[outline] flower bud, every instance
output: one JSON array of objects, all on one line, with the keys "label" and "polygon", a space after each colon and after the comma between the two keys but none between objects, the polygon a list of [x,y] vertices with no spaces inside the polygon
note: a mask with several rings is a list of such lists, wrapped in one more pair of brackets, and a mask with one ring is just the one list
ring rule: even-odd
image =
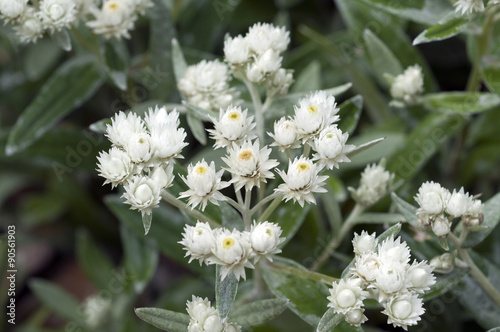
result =
[{"label": "flower bud", "polygon": [[198,221],[195,226],[186,225],[184,228],[183,239],[179,243],[185,246],[184,250],[187,250],[186,256],[191,255],[189,262],[190,262],[194,259],[198,259],[200,264],[208,257],[212,255],[212,251],[215,247],[215,238],[213,232],[208,223],[202,223]]},{"label": "flower bud", "polygon": [[358,235],[356,232],[352,241],[354,249],[355,254],[357,255],[361,255],[368,252],[372,252],[376,249],[377,241],[375,237],[375,233],[369,235],[366,231],[362,231],[361,235]]},{"label": "flower bud", "polygon": [[205,331],[216,332],[222,332],[223,328],[222,322],[221,321],[217,313],[215,313],[206,318],[203,324],[203,327]]},{"label": "flower bud", "polygon": [[280,238],[282,231],[280,227],[276,224],[265,221],[265,222],[257,224],[256,225],[255,221],[250,233],[250,240],[252,248],[258,255],[266,256],[270,260],[272,261],[270,255],[279,253],[282,251],[276,247],[286,239],[284,238]]},{"label": "flower bud", "polygon": [[271,49],[268,49],[268,50],[258,57],[255,63],[257,67],[259,67],[262,72],[265,73],[270,73],[274,72],[280,68],[281,64],[282,58],[280,57],[278,52]]},{"label": "flower bud", "polygon": [[130,157],[133,162],[138,164],[147,162],[151,159],[152,153],[150,142],[150,137],[147,133],[144,132],[140,133],[136,133],[131,136],[126,146],[126,150]]},{"label": "flower bud", "polygon": [[436,217],[432,224],[432,230],[436,236],[440,237],[444,237],[450,232],[451,228],[451,223],[448,218],[443,215],[438,215],[440,216]]},{"label": "flower bud", "polygon": [[241,330],[240,326],[235,323],[230,323],[225,327],[224,332],[241,332]]},{"label": "flower bud", "polygon": [[225,41],[224,46],[224,53],[226,61],[227,61],[233,65],[241,64],[249,60],[249,50],[246,38],[239,36],[233,38],[229,38]]},{"label": "flower bud", "polygon": [[367,320],[367,318],[364,314],[364,309],[355,309],[350,311],[345,314],[345,321],[351,325],[355,326],[359,326]]},{"label": "flower bud", "polygon": [[465,193],[463,187],[457,192],[454,190],[446,204],[446,212],[455,218],[460,217],[465,214],[468,208],[472,201],[469,195]]},{"label": "flower bud", "polygon": [[246,69],[246,75],[248,80],[253,83],[260,83],[264,78],[264,72],[255,64],[251,64],[253,65],[248,65]]},{"label": "flower bud", "polygon": [[169,165],[166,170],[161,166],[157,166],[153,172],[151,176],[152,180],[161,188],[164,189],[170,186],[171,186],[174,177],[173,174],[173,165]]},{"label": "flower bud", "polygon": [[10,19],[15,19],[21,15],[27,7],[28,0],[5,0],[0,2],[0,12],[5,18]]},{"label": "flower bud", "polygon": [[274,134],[268,133],[275,141],[272,145],[279,146],[280,150],[284,150],[288,148],[296,147],[298,146],[297,141],[297,134],[294,122],[292,120],[282,117],[280,120],[274,123]]},{"label": "flower bud", "polygon": [[429,261],[430,266],[434,268],[436,272],[443,273],[449,273],[453,270],[454,266],[454,258],[451,254],[447,253],[444,254],[439,256],[434,257],[430,262]]}]

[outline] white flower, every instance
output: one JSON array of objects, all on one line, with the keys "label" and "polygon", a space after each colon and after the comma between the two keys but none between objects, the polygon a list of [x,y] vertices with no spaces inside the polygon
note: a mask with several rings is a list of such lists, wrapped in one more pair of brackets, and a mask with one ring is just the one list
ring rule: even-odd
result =
[{"label": "white flower", "polygon": [[390,299],[387,303],[383,303],[384,309],[383,313],[388,316],[388,324],[392,324],[396,327],[399,326],[406,330],[409,325],[416,325],[420,318],[420,317],[424,312],[422,299],[411,293],[403,293]]},{"label": "white flower", "polygon": [[204,210],[209,200],[212,204],[219,205],[218,201],[223,201],[227,199],[218,191],[227,187],[230,183],[220,180],[224,171],[222,170],[216,173],[214,161],[209,165],[204,159],[194,165],[190,164],[188,167],[188,173],[185,179],[182,175],[181,177],[188,186],[189,190],[180,193],[179,198],[189,197],[188,205],[191,205],[192,209],[201,203],[201,210]]},{"label": "white flower", "polygon": [[360,235],[356,233],[354,235],[352,242],[355,254],[357,255],[361,255],[365,253],[374,252],[377,245],[376,235],[375,233],[369,234],[365,231],[362,231]]},{"label": "white flower", "polygon": [[124,148],[129,140],[130,136],[136,133],[141,133],[145,132],[144,124],[141,118],[136,114],[131,112],[127,114],[121,111],[111,119],[111,125],[106,125],[106,135],[114,146]]},{"label": "white flower", "polygon": [[151,143],[151,138],[149,134],[145,132],[138,132],[140,133],[135,133],[130,136],[125,147],[125,150],[131,158],[132,162],[139,165],[144,164],[149,162],[153,156],[154,150]]},{"label": "white flower", "polygon": [[183,128],[178,129],[174,127],[169,126],[169,124],[164,124],[160,126],[153,126],[151,132],[151,142],[152,148],[155,153],[155,159],[160,162],[167,162],[174,158],[182,158],[181,152],[184,147],[189,144],[184,141],[187,135]]},{"label": "white flower", "polygon": [[246,37],[248,45],[251,51],[256,53],[261,54],[265,52],[270,49],[274,50],[281,53],[287,48],[290,41],[289,32],[283,27],[275,27],[271,24],[265,23],[258,23],[250,27]]},{"label": "white flower", "polygon": [[135,11],[143,15],[145,14],[146,9],[153,7],[153,5],[154,5],[152,0],[132,0],[133,5],[135,5]]},{"label": "white flower", "polygon": [[227,40],[224,43],[224,53],[226,61],[233,65],[237,65],[242,64],[248,61],[250,56],[248,44],[247,39],[239,35],[237,37],[225,39]]},{"label": "white flower", "polygon": [[466,14],[471,14],[475,12],[481,12],[485,10],[483,0],[458,0],[453,4],[456,8],[456,12],[461,12],[462,15]]},{"label": "white flower", "polygon": [[52,32],[61,30],[64,28],[68,28],[76,19],[77,9],[75,4],[73,0],[41,0],[38,14],[45,26],[49,28]]},{"label": "white flower", "polygon": [[215,247],[215,238],[213,232],[208,223],[202,223],[198,221],[195,226],[186,225],[184,228],[183,239],[179,243],[183,245],[185,250],[187,251],[185,257],[190,256],[189,263],[194,259],[198,259],[201,266],[205,259],[211,256],[212,252]]},{"label": "white flower", "polygon": [[167,111],[165,107],[160,107],[159,108],[157,104],[154,109],[151,106],[145,116],[144,120],[149,130],[153,131],[162,129],[167,130],[177,129],[180,123],[179,118],[179,113],[175,109],[169,113]]},{"label": "white flower", "polygon": [[317,153],[313,155],[313,160],[319,160],[319,164],[325,165],[327,169],[333,169],[333,167],[339,168],[339,163],[346,162],[350,162],[350,160],[346,154],[352,151],[355,147],[354,145],[345,144],[348,138],[348,133],[344,133],[336,126],[329,126],[322,130],[316,138],[315,136],[312,146]]},{"label": "white flower", "polygon": [[163,165],[156,166],[151,175],[151,178],[162,190],[171,186],[174,178],[173,169],[174,164],[168,164],[166,167]]},{"label": "white flower", "polygon": [[425,261],[418,262],[415,260],[412,265],[408,267],[406,274],[408,279],[411,284],[408,290],[419,293],[423,293],[428,290],[430,290],[430,286],[434,285],[436,282],[435,276],[432,273],[434,268]]},{"label": "white flower", "polygon": [[103,296],[93,295],[84,300],[82,307],[85,322],[89,327],[93,329],[97,329],[105,323],[110,311],[111,307],[111,303],[110,299]]},{"label": "white flower", "polygon": [[241,328],[238,324],[234,323],[225,323],[225,327],[223,332],[241,332]]},{"label": "white flower", "polygon": [[221,158],[228,166],[227,170],[232,174],[232,179],[230,182],[234,184],[236,190],[241,189],[244,185],[247,192],[255,186],[260,187],[260,182],[267,182],[267,179],[273,179],[274,175],[270,170],[280,164],[274,159],[268,159],[272,149],[265,147],[259,150],[259,141],[255,140],[253,144],[249,141],[246,141],[240,146],[235,143],[233,143],[231,148],[228,149],[228,156]]},{"label": "white flower", "polygon": [[203,332],[207,331],[214,332],[222,332],[222,323],[218,316],[217,310],[211,306],[210,302],[207,298],[203,299],[199,297],[193,295],[192,300],[187,302],[187,311],[191,319],[188,328],[188,332]]},{"label": "white flower", "polygon": [[223,147],[230,146],[233,142],[237,144],[246,139],[253,139],[256,135],[251,132],[255,125],[252,121],[254,116],[247,116],[247,108],[242,112],[241,107],[237,107],[230,105],[224,112],[221,107],[219,115],[219,120],[210,117],[214,125],[214,129],[206,130],[211,134],[211,138],[216,141],[214,145],[215,149]]},{"label": "white flower", "polygon": [[113,147],[107,152],[102,151],[97,158],[98,160],[98,167],[99,175],[106,179],[104,184],[110,183],[113,188],[122,183],[128,180],[130,176],[134,173],[134,167],[131,162],[129,155],[125,152],[115,147]]},{"label": "white flower", "polygon": [[377,275],[380,267],[382,263],[376,253],[368,252],[358,256],[358,254],[355,258],[355,262],[354,267],[351,268],[352,273],[360,277],[366,281],[371,282],[375,281]]},{"label": "white flower", "polygon": [[483,215],[483,210],[484,206],[482,202],[481,201],[477,199],[478,200],[472,200],[467,209],[467,211],[464,217],[463,216],[464,223],[468,226],[475,226],[480,225],[483,221],[484,216]]},{"label": "white flower", "polygon": [[7,20],[8,21],[19,18],[28,7],[28,0],[3,0],[1,1],[0,2],[0,9],[1,17]]},{"label": "white flower", "polygon": [[366,297],[366,292],[362,290],[357,281],[353,280],[346,280],[342,279],[338,282],[333,282],[332,287],[329,291],[330,291],[330,296],[326,298],[329,300],[328,307],[334,308],[335,312],[345,314],[353,310],[359,309],[363,307],[363,301]]},{"label": "white flower", "polygon": [[285,95],[288,91],[290,86],[293,82],[293,75],[291,71],[281,68],[276,71],[270,76],[266,82],[267,94],[268,96],[281,95]]},{"label": "white flower", "polygon": [[105,0],[100,10],[96,8],[91,8],[91,12],[95,19],[86,23],[96,34],[102,35],[106,38],[116,37],[117,38],[130,38],[129,31],[133,29],[137,16],[135,12],[136,8],[132,5],[131,0]]},{"label": "white flower", "polygon": [[364,309],[353,309],[346,313],[344,318],[347,323],[354,326],[359,326],[368,320],[368,319],[364,314]]},{"label": "white flower", "polygon": [[457,192],[455,189],[449,198],[446,204],[446,212],[455,218],[463,216],[467,211],[469,207],[472,203],[472,198],[469,194],[464,192],[464,188],[463,187]]},{"label": "white flower", "polygon": [[386,299],[390,296],[398,293],[403,292],[411,285],[409,281],[405,278],[406,276],[405,265],[397,264],[388,264],[385,261],[379,268],[375,280],[374,286],[376,286],[380,292],[379,295],[379,303]]},{"label": "white flower", "polygon": [[277,171],[284,181],[285,183],[279,185],[275,190],[282,193],[285,201],[292,199],[303,207],[305,201],[315,204],[316,202],[313,193],[326,192],[326,189],[322,187],[328,176],[318,176],[323,167],[314,164],[311,160],[304,157],[295,158],[293,162],[290,159],[287,173],[281,170],[277,170]]},{"label": "white flower", "polygon": [[409,262],[410,258],[410,250],[405,241],[401,242],[401,238],[399,237],[395,239],[394,236],[391,236],[378,245],[378,256],[381,262],[385,265],[396,265],[404,267]]},{"label": "white flower", "polygon": [[21,41],[24,43],[35,42],[38,38],[42,37],[44,32],[45,28],[42,22],[35,12],[33,8],[29,7],[23,14],[17,23],[18,23],[14,28]]},{"label": "white flower", "polygon": [[299,100],[299,106],[294,105],[295,112],[294,121],[299,137],[305,139],[318,135],[320,131],[339,119],[339,116],[336,115],[339,110],[336,106],[335,98],[332,96],[327,96],[325,91],[318,91],[307,97]]},{"label": "white flower", "polygon": [[271,146],[278,146],[280,151],[284,151],[287,149],[296,148],[300,147],[294,122],[290,119],[286,119],[286,117],[282,117],[281,119],[274,123],[274,134],[269,132],[268,131],[268,135],[274,139],[274,143],[271,144]]},{"label": "white flower", "polygon": [[392,84],[390,92],[391,92],[391,96],[395,99],[402,100],[405,102],[410,104],[416,102],[416,98],[423,92],[423,76],[421,67],[418,65],[414,65],[409,67],[401,74],[397,76]]},{"label": "white flower", "polygon": [[417,211],[417,214],[422,214],[436,215],[444,212],[446,207],[446,203],[451,195],[447,189],[443,188],[440,184],[432,182],[426,182],[421,185],[418,193],[415,197],[416,202],[418,203],[420,207]]},{"label": "white flower", "polygon": [[441,215],[436,216],[432,222],[431,226],[433,231],[436,236],[440,237],[444,237],[450,232],[451,228],[451,221],[443,214],[439,214]]},{"label": "white flower", "polygon": [[281,249],[278,248],[278,245],[285,241],[285,238],[280,238],[282,231],[280,227],[277,224],[266,221],[258,224],[254,220],[250,233],[250,238],[251,246],[256,256],[255,263],[262,257],[264,257],[271,261],[272,261],[271,255],[281,253]]},{"label": "white flower", "polygon": [[215,247],[212,251],[213,255],[207,259],[209,263],[221,265],[221,280],[225,279],[228,274],[232,272],[237,279],[242,278],[246,280],[245,267],[253,268],[253,266],[248,259],[250,258],[252,251],[248,232],[240,232],[236,230],[230,231],[226,229],[219,228],[214,230],[215,236]]},{"label": "white flower", "polygon": [[221,108],[226,108],[230,105],[235,103],[237,95],[235,91],[229,87],[229,82],[231,78],[229,69],[227,65],[217,60],[213,61],[208,61],[204,60],[195,65],[188,66],[184,76],[178,83],[178,88],[185,96],[188,103],[195,105],[208,110],[218,110]]},{"label": "white flower", "polygon": [[131,210],[140,210],[142,215],[151,214],[153,208],[158,207],[161,197],[161,189],[150,177],[145,177],[137,176],[124,185],[125,192],[123,193],[122,197],[126,199],[125,203],[131,205]]},{"label": "white flower", "polygon": [[350,188],[356,201],[361,205],[368,206],[375,204],[379,200],[387,194],[390,184],[394,177],[394,175],[386,171],[384,167],[380,165],[373,164],[371,165],[367,165],[362,173],[359,187],[355,190]]},{"label": "white flower", "polygon": [[262,72],[265,74],[272,73],[278,70],[281,66],[281,64],[282,58],[280,57],[278,52],[271,49],[269,49],[266,51],[255,60],[255,64],[260,70]]},{"label": "white flower", "polygon": [[429,263],[430,266],[440,273],[448,273],[452,271],[454,267],[455,258],[450,254],[446,253],[439,256],[433,257]]}]

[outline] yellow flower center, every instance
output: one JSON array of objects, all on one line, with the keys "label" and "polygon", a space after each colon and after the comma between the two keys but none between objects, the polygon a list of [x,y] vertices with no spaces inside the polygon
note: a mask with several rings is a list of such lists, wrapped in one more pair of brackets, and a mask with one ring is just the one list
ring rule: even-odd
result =
[{"label": "yellow flower center", "polygon": [[207,168],[203,166],[197,166],[195,169],[195,173],[199,174],[200,175],[205,174],[207,172]]},{"label": "yellow flower center", "polygon": [[308,163],[304,162],[299,162],[296,167],[297,167],[297,169],[299,173],[304,171],[308,171],[310,169],[310,165]]},{"label": "yellow flower center", "polygon": [[330,139],[333,138],[334,134],[333,136],[333,133],[328,133],[326,136],[326,138]]},{"label": "yellow flower center", "polygon": [[252,151],[248,149],[241,151],[239,155],[239,159],[242,160],[248,161],[249,160],[254,156]]},{"label": "yellow flower center", "polygon": [[143,144],[146,143],[146,140],[142,137],[141,136],[138,140],[138,144],[139,143]]},{"label": "yellow flower center", "polygon": [[239,119],[241,115],[239,112],[238,112],[233,111],[228,114],[228,118],[235,121]]},{"label": "yellow flower center", "polygon": [[224,249],[228,249],[232,247],[235,243],[234,239],[230,237],[224,239],[222,244]]},{"label": "yellow flower center", "polygon": [[116,2],[108,2],[107,5],[108,8],[112,10],[118,10],[119,8],[119,4]]},{"label": "yellow flower center", "polygon": [[318,107],[315,105],[311,105],[307,107],[307,110],[312,114],[314,114],[318,112]]},{"label": "yellow flower center", "polygon": [[272,234],[272,230],[269,228],[266,229],[266,234],[270,236],[274,235]]}]

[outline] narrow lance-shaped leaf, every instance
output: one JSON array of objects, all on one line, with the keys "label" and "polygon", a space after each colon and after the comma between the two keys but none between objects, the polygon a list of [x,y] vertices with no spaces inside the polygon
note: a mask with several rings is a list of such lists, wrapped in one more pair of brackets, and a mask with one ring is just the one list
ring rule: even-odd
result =
[{"label": "narrow lance-shaped leaf", "polygon": [[486,111],[500,105],[500,96],[494,93],[464,92],[444,92],[442,93],[428,94],[423,97],[424,106],[433,111],[461,114],[472,114]]},{"label": "narrow lance-shaped leaf", "polygon": [[53,127],[57,121],[90,98],[103,82],[103,72],[100,67],[95,58],[91,56],[84,56],[71,59],[61,66],[44,85],[33,101],[18,119],[9,136],[6,148],[6,154],[11,155],[23,150]]},{"label": "narrow lance-shaped leaf", "polygon": [[339,106],[339,110],[338,115],[340,118],[338,125],[339,129],[350,134],[352,134],[356,128],[360,117],[361,111],[363,107],[363,98],[361,95],[357,95],[345,101]]},{"label": "narrow lance-shaped leaf", "polygon": [[189,315],[168,310],[157,308],[138,308],[134,310],[137,316],[144,321],[164,331],[173,332],[186,332],[190,321]]},{"label": "narrow lance-shaped leaf", "polygon": [[176,38],[172,39],[172,58],[175,77],[177,82],[178,82],[183,78],[188,65],[187,64],[183,54],[183,52]]},{"label": "narrow lance-shaped leaf", "polygon": [[403,68],[401,64],[397,58],[389,48],[385,45],[383,41],[378,38],[374,33],[367,29],[364,33],[363,37],[368,50],[373,68],[377,75],[381,81],[387,83],[382,79],[386,73],[392,76],[397,76],[403,72]]},{"label": "narrow lance-shaped leaf", "polygon": [[104,48],[104,54],[109,76],[115,85],[117,87],[123,91],[127,90],[127,72],[126,74],[128,57],[126,46],[124,45],[124,41],[120,40],[114,40],[114,39],[105,43]]},{"label": "narrow lance-shaped leaf", "polygon": [[416,212],[417,212],[417,208],[400,198],[397,194],[393,192],[391,196],[393,202],[396,206],[399,212],[401,212],[407,222],[413,226],[416,226],[418,222]]},{"label": "narrow lance-shaped leaf", "polygon": [[190,129],[192,133],[198,142],[199,142],[203,145],[207,145],[207,138],[205,128],[203,123],[201,120],[190,114],[188,114],[187,117],[187,122]]},{"label": "narrow lance-shaped leaf", "polygon": [[329,308],[322,317],[319,323],[316,331],[319,332],[330,332],[340,323],[341,323],[344,318],[344,315],[335,312],[333,308]]},{"label": "narrow lance-shaped leaf", "polygon": [[416,37],[413,42],[413,45],[416,45],[436,41],[442,40],[453,37],[464,30],[469,22],[469,20],[467,17],[450,15],[437,24],[432,26],[425,30]]},{"label": "narrow lance-shaped leaf", "polygon": [[243,305],[236,308],[229,314],[229,321],[234,322],[242,326],[250,326],[259,325],[280,315],[287,307],[289,300],[285,299],[278,298],[272,299],[262,300]]},{"label": "narrow lance-shaped leaf", "polygon": [[67,29],[63,29],[63,30],[55,32],[51,35],[52,39],[55,41],[57,45],[63,49],[63,50],[68,52],[72,50],[72,46],[71,39],[69,33]]},{"label": "narrow lance-shaped leaf", "polygon": [[379,143],[385,139],[385,137],[382,137],[363,144],[355,147],[354,150],[353,150],[346,155],[350,158],[368,149],[378,143]]},{"label": "narrow lance-shaped leaf", "polygon": [[215,288],[216,294],[216,306],[220,319],[224,322],[227,318],[231,310],[237,293],[238,287],[238,280],[231,271],[223,280],[221,280],[220,269],[219,264],[216,269],[216,284]]}]

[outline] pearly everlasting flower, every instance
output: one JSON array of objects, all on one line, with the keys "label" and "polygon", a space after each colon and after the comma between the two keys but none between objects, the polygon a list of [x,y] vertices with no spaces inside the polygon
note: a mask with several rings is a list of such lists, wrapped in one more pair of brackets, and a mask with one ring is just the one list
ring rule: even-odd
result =
[{"label": "pearly everlasting flower", "polygon": [[359,187],[355,190],[352,188],[348,188],[353,194],[354,199],[360,204],[364,206],[369,206],[375,204],[379,200],[386,195],[389,190],[390,185],[394,177],[394,175],[386,171],[384,167],[380,165],[373,164],[371,165],[367,165],[362,173]]},{"label": "pearly everlasting flower", "polygon": [[441,273],[450,273],[454,268],[454,264],[455,258],[450,253],[446,253],[439,256],[433,257],[429,263],[429,264],[436,272]]},{"label": "pearly everlasting flower", "polygon": [[436,236],[440,237],[444,237],[450,232],[451,228],[451,224],[452,224],[448,217],[447,218],[444,214],[440,214],[434,218],[431,225],[432,229],[432,230]]},{"label": "pearly everlasting flower", "polygon": [[375,253],[371,252],[367,252],[363,254],[355,257],[355,262],[354,267],[351,268],[351,272],[356,275],[368,282],[374,282],[378,274],[379,268],[382,264],[379,258]]},{"label": "pearly everlasting flower", "polygon": [[269,261],[273,261],[271,255],[281,253],[281,249],[278,248],[278,245],[285,241],[285,238],[280,238],[282,231],[280,227],[277,224],[266,221],[258,224],[254,220],[250,233],[250,240],[251,246],[256,256],[255,263],[262,257],[266,257]]},{"label": "pearly everlasting flower", "polygon": [[483,0],[458,0],[453,4],[456,8],[456,12],[461,12],[462,15],[467,14],[471,14],[475,12],[480,12],[484,11],[485,7],[484,6]]},{"label": "pearly everlasting flower", "polygon": [[240,189],[244,186],[246,191],[250,190],[255,186],[260,187],[261,182],[267,183],[267,179],[273,179],[274,175],[270,170],[280,164],[274,159],[268,159],[272,149],[265,147],[259,150],[259,141],[257,140],[252,145],[251,141],[244,141],[241,146],[233,143],[231,148],[228,149],[228,156],[221,158],[228,166],[227,170],[232,174],[232,180],[229,182],[234,184],[236,190]]},{"label": "pearly everlasting flower", "polygon": [[483,215],[483,210],[484,206],[482,202],[480,200],[476,199],[477,200],[472,200],[468,206],[465,215],[463,216],[464,224],[467,226],[476,226],[480,225],[483,221],[484,216]]},{"label": "pearly everlasting flower", "polygon": [[256,58],[255,62],[247,67],[247,78],[253,83],[262,83],[262,80],[266,78],[269,75],[280,69],[281,65],[282,58],[280,57],[278,52],[271,49],[269,49]]},{"label": "pearly everlasting flower", "polygon": [[67,28],[76,21],[77,9],[74,0],[41,0],[38,14],[44,25],[53,32],[62,30],[63,28]]},{"label": "pearly everlasting flower", "polygon": [[430,286],[434,285],[436,282],[435,276],[431,273],[435,269],[425,261],[418,262],[415,260],[412,265],[407,268],[406,275],[408,280],[411,284],[408,290],[418,293],[423,293],[428,290],[430,290]]},{"label": "pearly everlasting flower", "polygon": [[211,117],[211,119],[214,124],[214,129],[206,130],[211,134],[211,138],[216,141],[214,147],[215,149],[223,147],[231,146],[233,142],[237,144],[246,139],[253,139],[256,135],[250,131],[256,126],[252,121],[254,116],[247,116],[247,108],[243,112],[240,106],[236,107],[231,105],[224,111],[220,108],[219,121]]},{"label": "pearly everlasting flower", "polygon": [[135,8],[132,3],[133,0],[105,0],[102,5],[101,9],[91,8],[91,12],[95,19],[86,23],[93,30],[95,34],[102,35],[106,38],[116,37],[117,38],[130,38],[130,34],[129,31],[133,29],[137,16],[135,12]]},{"label": "pearly everlasting flower", "polygon": [[224,53],[226,61],[233,65],[237,65],[242,64],[248,61],[250,56],[250,52],[246,38],[239,35],[233,38],[228,38],[224,43]]},{"label": "pearly everlasting flower", "polygon": [[361,255],[365,253],[372,252],[374,251],[377,245],[376,235],[375,233],[369,234],[365,231],[363,231],[359,234],[355,233],[352,242],[355,254],[357,255]]},{"label": "pearly everlasting flower", "polygon": [[156,131],[177,129],[180,123],[179,118],[179,113],[175,109],[169,113],[165,107],[158,107],[158,105],[153,109],[151,106],[148,110],[148,113],[146,113],[144,120],[148,129],[151,131]]},{"label": "pearly everlasting flower", "polygon": [[165,189],[171,186],[174,178],[173,169],[174,164],[168,164],[166,167],[163,165],[156,166],[151,175],[151,179],[162,189]]},{"label": "pearly everlasting flower", "polygon": [[399,326],[406,330],[408,326],[416,325],[420,318],[420,317],[425,311],[423,308],[423,301],[415,295],[408,293],[404,293],[392,298],[388,302],[383,304],[385,310],[382,312],[388,316],[388,324],[392,324],[396,327]]},{"label": "pearly everlasting flower", "polygon": [[132,4],[135,6],[135,10],[136,12],[142,14],[143,16],[148,8],[152,8],[153,6],[154,5],[152,0],[131,0]]},{"label": "pearly everlasting flower", "polygon": [[464,188],[463,187],[457,192],[455,189],[447,201],[445,211],[453,217],[455,218],[463,216],[467,211],[472,202],[472,198],[469,194],[464,192]]},{"label": "pearly everlasting flower", "polygon": [[405,241],[401,242],[401,238],[399,237],[395,239],[394,236],[391,236],[378,245],[378,256],[383,265],[393,265],[404,266],[409,263],[410,257],[410,250]]},{"label": "pearly everlasting flower", "polygon": [[367,318],[364,314],[364,309],[353,309],[346,313],[344,318],[347,323],[354,326],[359,326],[368,320]]},{"label": "pearly everlasting flower", "polygon": [[36,42],[38,38],[42,38],[45,28],[42,22],[35,12],[34,8],[28,7],[18,21],[16,26],[14,26],[14,30],[15,30],[20,39],[23,43]]},{"label": "pearly everlasting flower", "polygon": [[322,130],[316,138],[315,136],[312,146],[317,153],[313,155],[313,160],[318,160],[320,165],[325,165],[327,169],[333,169],[333,167],[339,168],[339,163],[346,162],[350,162],[350,159],[345,155],[355,149],[354,145],[345,144],[348,138],[348,133],[344,133],[336,126],[329,126]]},{"label": "pearly everlasting flower", "polygon": [[185,141],[187,134],[183,128],[173,128],[165,125],[160,127],[152,127],[155,129],[151,131],[151,144],[155,152],[155,156],[156,161],[163,162],[167,162],[175,158],[182,158],[181,152],[184,147],[189,144]]},{"label": "pearly everlasting flower", "polygon": [[140,133],[135,133],[130,136],[125,146],[125,150],[128,154],[132,162],[138,165],[144,164],[149,162],[153,156],[154,151],[154,147],[152,145],[151,137],[148,133],[144,132],[138,132]]},{"label": "pearly everlasting flower", "polygon": [[290,41],[289,32],[283,27],[276,27],[271,24],[265,23],[258,23],[250,27],[246,37],[249,49],[253,52],[257,54],[262,54],[268,50],[271,49],[280,53],[286,50]]},{"label": "pearly everlasting flower", "polygon": [[241,332],[241,328],[238,324],[234,323],[225,323],[225,327],[223,332]]},{"label": "pearly everlasting flower", "polygon": [[315,204],[316,202],[313,194],[327,191],[323,188],[324,182],[329,176],[320,176],[319,173],[323,167],[314,164],[311,160],[304,157],[296,158],[293,162],[290,159],[288,170],[286,173],[281,170],[277,171],[284,181],[285,183],[278,185],[280,186],[274,190],[283,194],[283,198],[286,202],[291,199],[303,206],[305,201]]},{"label": "pearly everlasting flower", "polygon": [[28,0],[2,0],[0,3],[0,17],[4,18],[7,22],[13,20],[20,18],[28,7]]},{"label": "pearly everlasting flower", "polygon": [[134,166],[128,154],[122,150],[115,147],[113,147],[107,152],[102,151],[97,158],[98,160],[98,167],[99,175],[106,179],[104,184],[110,183],[112,186],[112,188],[127,181],[131,176],[134,172]]},{"label": "pearly everlasting flower", "polygon": [[230,183],[220,180],[224,171],[222,169],[216,173],[214,161],[209,165],[204,159],[194,165],[190,164],[188,167],[188,173],[186,178],[182,177],[183,181],[187,184],[189,188],[187,191],[181,192],[179,198],[189,197],[188,205],[191,205],[192,209],[201,203],[201,209],[204,210],[209,200],[212,204],[219,205],[218,201],[223,201],[227,199],[218,191],[227,187]]},{"label": "pearly everlasting flower", "polygon": [[237,279],[242,278],[246,280],[245,267],[253,268],[253,266],[248,259],[251,257],[252,251],[248,232],[240,232],[236,230],[231,231],[219,228],[214,231],[215,235],[215,246],[212,250],[213,255],[207,259],[209,263],[221,265],[221,280],[225,279],[229,273],[233,273]]},{"label": "pearly everlasting flower", "polygon": [[125,148],[129,140],[130,136],[137,133],[141,133],[145,132],[144,123],[140,117],[136,114],[131,112],[127,114],[121,111],[111,119],[111,125],[106,125],[106,135],[114,146],[121,148]]},{"label": "pearly everlasting flower", "polygon": [[143,216],[151,214],[153,208],[158,207],[161,197],[161,189],[151,178],[144,176],[137,176],[132,179],[126,184],[124,186],[125,191],[122,197],[126,199],[125,203],[131,205],[131,210],[139,210]]},{"label": "pearly everlasting flower", "polygon": [[184,228],[183,239],[179,243],[183,245],[185,250],[187,251],[185,257],[190,256],[189,263],[194,259],[198,259],[201,267],[203,262],[206,262],[206,258],[211,257],[213,251],[215,247],[215,238],[213,232],[208,223],[202,223],[198,221],[195,226],[186,225]]},{"label": "pearly everlasting flower", "polygon": [[346,314],[353,310],[359,309],[363,307],[363,300],[366,298],[367,292],[362,290],[360,286],[358,281],[354,279],[347,280],[341,279],[338,283],[333,281],[332,288],[328,291],[330,291],[330,296],[326,298],[329,300],[328,306],[334,309],[336,313]]},{"label": "pearly everlasting flower", "polygon": [[206,332],[204,331],[222,332],[223,328],[223,325],[218,316],[217,310],[211,306],[210,302],[207,298],[203,299],[199,297],[193,295],[192,300],[187,302],[187,311],[191,319],[188,328],[188,332]]},{"label": "pearly everlasting flower", "polygon": [[327,96],[325,91],[317,91],[308,97],[300,99],[298,106],[294,105],[295,112],[294,121],[296,128],[300,138],[305,139],[316,136],[325,128],[334,122],[338,121],[339,117],[336,115],[339,110],[336,106],[335,98],[332,96]]},{"label": "pearly everlasting flower", "polygon": [[226,108],[230,105],[235,103],[237,95],[235,91],[229,87],[229,82],[231,78],[229,69],[227,65],[217,60],[213,61],[208,61],[204,60],[197,64],[189,66],[186,70],[184,77],[178,83],[178,88],[184,95],[187,102],[207,110],[218,110],[221,108]]},{"label": "pearly everlasting flower", "polygon": [[111,308],[111,300],[102,296],[93,295],[84,300],[82,305],[82,309],[85,322],[87,326],[93,329],[97,329],[103,325],[104,325],[110,312]]},{"label": "pearly everlasting flower", "polygon": [[278,146],[280,151],[284,151],[287,149],[296,148],[300,147],[300,143],[298,142],[296,130],[294,122],[290,119],[286,119],[286,117],[282,117],[281,119],[274,123],[274,134],[269,132],[268,131],[268,135],[274,139],[274,143],[271,144],[271,146]]},{"label": "pearly everlasting flower", "polygon": [[293,82],[293,76],[292,71],[281,68],[273,73],[266,82],[267,94],[269,96],[279,95],[283,95],[287,94],[290,87]]},{"label": "pearly everlasting flower", "polygon": [[379,291],[379,303],[386,299],[395,294],[406,291],[411,284],[406,278],[405,265],[399,264],[387,264],[387,262],[382,262],[382,264],[379,268],[376,276],[374,285]]},{"label": "pearly everlasting flower", "polygon": [[450,195],[449,191],[441,186],[440,184],[432,182],[425,182],[420,186],[418,193],[415,197],[416,202],[419,204],[420,208],[417,210],[417,214],[421,214],[436,215],[444,212],[448,200]]},{"label": "pearly everlasting flower", "polygon": [[418,65],[414,65],[407,68],[403,73],[399,75],[395,78],[390,90],[391,96],[395,99],[401,100],[408,104],[415,103],[417,98],[423,91],[423,76],[421,67]]}]

